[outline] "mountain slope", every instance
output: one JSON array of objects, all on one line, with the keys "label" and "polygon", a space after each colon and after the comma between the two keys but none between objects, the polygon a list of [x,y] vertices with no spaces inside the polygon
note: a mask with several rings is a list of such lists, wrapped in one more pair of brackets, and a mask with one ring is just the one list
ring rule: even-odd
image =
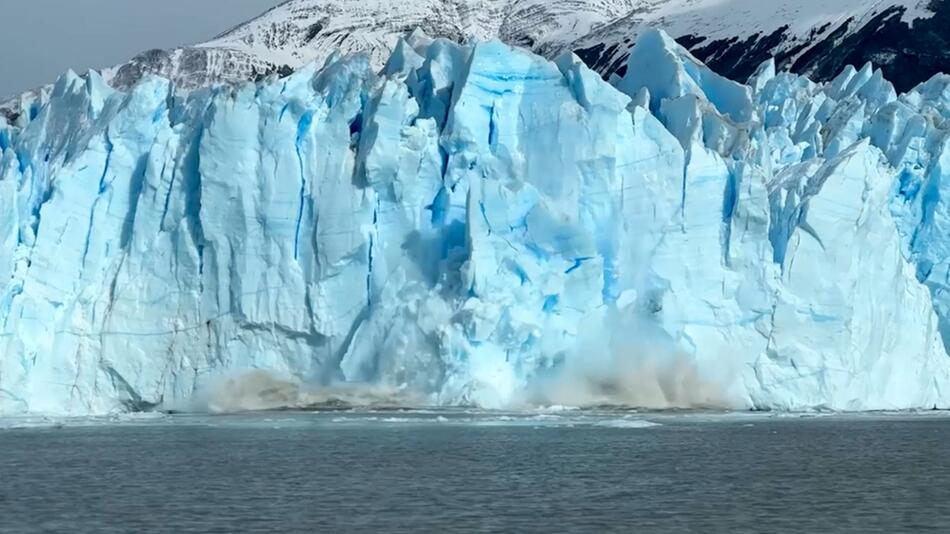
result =
[{"label": "mountain slope", "polygon": [[950,53],[947,44],[950,37],[950,3],[946,0],[889,0],[869,2],[865,0],[780,0],[766,4],[757,0],[725,0],[719,1],[667,0],[630,14],[579,39],[574,46],[584,61],[603,74],[622,73],[630,46],[644,27],[662,27],[699,58],[722,74],[738,79],[747,79],[762,62],[774,56],[778,67],[824,81],[829,80],[849,64],[859,67],[870,61],[879,66],[900,91],[905,91],[938,73],[950,70]]},{"label": "mountain slope", "polygon": [[[497,38],[509,44],[525,47],[550,59],[570,49],[604,77],[623,74],[629,48],[643,29],[658,26],[721,74],[744,80],[765,60],[776,55],[778,67],[826,81],[848,64],[860,66],[869,61],[879,65],[899,91],[905,91],[939,72],[950,71],[950,0],[777,0],[766,3],[756,0],[423,0],[395,3],[385,0],[291,0],[207,42],[172,50],[151,50],[102,73],[104,79],[116,89],[127,90],[146,75],[155,74],[171,79],[179,89],[189,91],[216,83],[258,79],[271,74],[285,75],[310,62],[324,63],[333,53],[368,53],[373,67],[380,67],[399,39],[418,31],[429,37],[442,37],[461,42]],[[1,104],[0,111],[9,118],[28,110],[35,93]]]},{"label": "mountain slope", "polygon": [[424,0],[397,5],[387,0],[295,0],[278,6],[256,19],[238,27],[199,47],[236,49],[277,64],[286,64],[294,67],[310,61],[321,61],[338,49],[346,53],[368,51],[376,64],[381,63],[398,39],[418,28],[431,37],[442,37],[461,42],[498,38],[507,43],[543,51],[557,52],[571,46],[576,40],[633,12],[643,3],[639,0]]},{"label": "mountain slope", "polygon": [[[606,76],[622,69],[629,49],[639,32],[648,27],[661,27],[699,57],[724,74],[744,80],[762,61],[778,55],[778,65],[822,80],[833,76],[849,63],[859,66],[868,61],[879,63],[903,91],[939,72],[949,70],[947,47],[950,5],[946,0],[781,0],[765,3],[755,0],[423,0],[401,6],[382,0],[292,0],[200,47],[237,50],[271,64],[295,67],[310,61],[321,62],[338,48],[345,53],[368,51],[377,66],[400,38],[418,27],[429,36],[464,41],[498,38],[509,44],[523,46],[551,58],[567,50],[576,50],[585,62]],[[899,63],[902,69],[888,68]]]}]

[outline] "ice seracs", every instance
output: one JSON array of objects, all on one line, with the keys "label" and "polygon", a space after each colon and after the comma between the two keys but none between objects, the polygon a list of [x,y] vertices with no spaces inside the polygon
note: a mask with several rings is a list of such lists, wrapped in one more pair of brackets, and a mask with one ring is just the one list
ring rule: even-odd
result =
[{"label": "ice seracs", "polygon": [[336,57],[283,78],[179,94],[164,78],[149,78],[127,93],[112,91],[96,74],[63,76],[35,116],[0,129],[1,272],[5,281],[0,309],[0,412],[87,413],[174,405],[217,376],[257,368],[313,388],[333,384],[361,384],[417,394],[431,403],[507,407],[545,403],[624,402],[658,407],[712,405],[737,408],[858,410],[947,407],[950,403],[950,364],[940,332],[947,332],[944,178],[947,172],[948,83],[941,76],[901,97],[872,67],[847,71],[830,84],[816,84],[764,64],[747,86],[719,76],[660,31],[649,31],[633,49],[626,74],[611,86],[570,53],[554,61],[493,41],[463,46],[443,39],[402,42],[378,74],[367,55]]}]

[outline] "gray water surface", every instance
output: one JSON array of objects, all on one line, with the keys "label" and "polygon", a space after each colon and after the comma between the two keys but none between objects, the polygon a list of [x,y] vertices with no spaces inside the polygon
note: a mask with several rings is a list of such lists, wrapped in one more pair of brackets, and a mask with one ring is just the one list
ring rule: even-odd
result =
[{"label": "gray water surface", "polygon": [[211,417],[182,416],[101,420],[0,422],[0,532],[441,532],[450,531],[505,532],[950,532],[950,418],[943,416],[777,417],[742,415],[681,415],[614,413],[496,414],[453,412],[285,413]]}]

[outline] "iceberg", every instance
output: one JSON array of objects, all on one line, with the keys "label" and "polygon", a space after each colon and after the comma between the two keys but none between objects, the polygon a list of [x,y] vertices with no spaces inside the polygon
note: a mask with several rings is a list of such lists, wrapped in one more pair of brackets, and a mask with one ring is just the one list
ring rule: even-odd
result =
[{"label": "iceberg", "polygon": [[427,404],[487,407],[619,403],[661,408],[705,406],[769,410],[950,408],[950,258],[948,187],[950,180],[950,77],[939,76],[900,96],[874,67],[850,68],[825,85],[763,65],[745,85],[719,76],[660,31],[647,31],[632,49],[625,77],[604,81],[570,53],[554,61],[494,41],[462,46],[442,39],[400,43],[380,73],[366,55],[336,56],[281,79],[179,92],[167,79],[146,78],[126,94],[112,89],[95,73],[66,75],[15,124],[0,123],[0,413],[96,414],[170,406],[193,396],[203,385],[236,371],[257,369],[309,387],[359,384],[421,395]]}]

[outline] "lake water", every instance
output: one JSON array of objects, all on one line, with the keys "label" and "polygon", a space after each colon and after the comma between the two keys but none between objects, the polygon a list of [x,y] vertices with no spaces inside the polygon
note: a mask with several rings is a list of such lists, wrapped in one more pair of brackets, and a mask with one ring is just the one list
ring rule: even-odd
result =
[{"label": "lake water", "polygon": [[889,533],[909,531],[950,532],[950,417],[940,414],[809,417],[783,417],[746,414],[647,414],[618,411],[508,414],[457,411],[276,413],[232,416],[147,416],[100,420],[0,420],[0,532],[446,532],[820,532]]}]

